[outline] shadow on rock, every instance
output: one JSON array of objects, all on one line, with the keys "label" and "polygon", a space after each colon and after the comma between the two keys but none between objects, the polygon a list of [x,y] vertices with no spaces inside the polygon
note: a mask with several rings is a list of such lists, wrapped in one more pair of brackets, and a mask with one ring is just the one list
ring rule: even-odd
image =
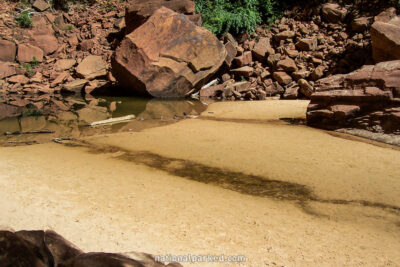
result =
[{"label": "shadow on rock", "polygon": [[0,266],[5,267],[19,266],[20,267],[95,267],[151,267],[174,266],[178,267],[183,265],[176,263],[171,263],[167,265],[155,261],[154,257],[148,254],[142,253],[132,253],[133,257],[125,256],[121,254],[111,253],[85,253],[58,234],[50,230],[44,231],[39,230],[35,231],[20,231],[16,232],[6,231],[0,231]]}]

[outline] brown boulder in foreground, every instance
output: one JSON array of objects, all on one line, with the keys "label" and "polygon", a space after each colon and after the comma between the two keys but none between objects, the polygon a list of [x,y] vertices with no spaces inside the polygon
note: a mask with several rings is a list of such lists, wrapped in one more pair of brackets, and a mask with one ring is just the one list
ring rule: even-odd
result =
[{"label": "brown boulder in foreground", "polygon": [[125,255],[113,253],[85,253],[78,248],[73,244],[55,232],[51,230],[44,231],[40,230],[34,231],[20,231],[16,232],[0,230],[0,266],[41,267],[51,267],[55,266],[62,267],[97,267],[104,266],[147,267],[153,267],[172,266],[181,267],[183,266],[175,261],[167,265],[156,261],[152,255],[144,253],[134,252],[129,252],[129,257]]},{"label": "brown boulder in foreground", "polygon": [[155,12],[146,23],[125,37],[120,46],[116,51],[112,61],[112,73],[121,86],[137,92],[163,98],[184,97],[197,89],[202,85],[218,70],[225,60],[227,53],[222,43],[209,31],[194,24],[183,15],[163,7]]},{"label": "brown boulder in foreground", "polygon": [[126,34],[131,32],[146,22],[149,17],[157,10],[163,6],[172,10],[178,13],[187,14],[193,14],[195,11],[195,5],[193,0],[130,0],[126,12],[125,20],[126,24]]},{"label": "brown boulder in foreground", "polygon": [[382,62],[376,65],[371,65],[365,66],[358,70],[348,74],[341,74],[332,76],[319,80],[315,84],[315,88],[316,92],[311,95],[311,101],[307,110],[307,124],[321,128],[336,129],[345,127],[358,128],[379,132],[393,133],[400,134],[400,60],[392,61]]}]

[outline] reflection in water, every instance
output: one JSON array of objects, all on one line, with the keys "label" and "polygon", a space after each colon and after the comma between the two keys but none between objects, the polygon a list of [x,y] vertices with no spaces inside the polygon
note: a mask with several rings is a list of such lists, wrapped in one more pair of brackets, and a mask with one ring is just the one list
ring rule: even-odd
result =
[{"label": "reflection in water", "polygon": [[[198,115],[206,109],[206,105],[201,102],[196,100],[178,99],[155,99],[132,97],[104,97],[93,102],[88,104],[81,99],[71,98],[70,101],[74,101],[75,110],[71,111],[60,111],[56,114],[47,116],[31,116],[23,115],[12,117],[8,117],[10,113],[6,107],[0,110],[0,131],[0,145],[4,146],[30,144],[36,142],[40,143],[47,142],[54,138],[65,137],[73,137],[75,138],[92,135],[124,131],[138,131],[147,128],[160,126],[175,122],[189,115]],[[95,127],[88,127],[87,125],[92,122],[129,115],[136,115],[136,120],[110,125],[106,125]],[[4,136],[4,132],[19,132],[42,131],[55,131],[50,134],[34,134],[14,135]],[[13,107],[9,106],[11,111]]]}]

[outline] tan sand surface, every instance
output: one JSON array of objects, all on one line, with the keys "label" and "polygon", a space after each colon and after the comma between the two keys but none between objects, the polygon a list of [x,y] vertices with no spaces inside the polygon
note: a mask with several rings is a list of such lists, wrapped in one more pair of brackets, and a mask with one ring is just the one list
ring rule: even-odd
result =
[{"label": "tan sand surface", "polygon": [[[400,259],[400,151],[336,137],[325,132],[302,126],[287,125],[283,122],[271,122],[269,116],[259,117],[255,105],[265,112],[270,109],[258,104],[277,105],[272,101],[265,102],[215,103],[204,112],[204,116],[212,115],[225,121],[202,118],[181,121],[175,124],[135,132],[92,137],[74,147],[68,147],[53,143],[21,147],[0,148],[0,227],[17,229],[53,229],[86,251],[103,251],[118,252],[141,251],[160,255],[168,254],[245,255],[248,261],[242,263],[215,263],[183,264],[190,266],[398,266]],[[298,117],[300,101],[282,102],[282,117]],[[226,112],[234,106],[243,111]],[[281,117],[277,113],[273,119]]]},{"label": "tan sand surface", "polygon": [[264,101],[260,101],[248,102],[250,101],[236,102],[233,106],[231,101],[212,103],[202,115],[213,118],[228,119],[236,119],[259,120],[277,120],[281,118],[305,118],[305,112],[309,103],[309,100],[268,100]]}]

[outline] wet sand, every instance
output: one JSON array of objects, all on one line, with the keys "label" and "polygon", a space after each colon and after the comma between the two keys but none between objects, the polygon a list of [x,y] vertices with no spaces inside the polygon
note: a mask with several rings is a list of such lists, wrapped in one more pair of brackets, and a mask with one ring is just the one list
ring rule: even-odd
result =
[{"label": "wet sand", "polygon": [[289,125],[278,118],[298,118],[304,116],[307,103],[303,101],[280,101],[279,113],[275,112],[277,101],[218,103],[210,105],[200,118],[181,121],[170,125],[135,132],[95,136],[75,143],[75,148],[52,143],[22,147],[0,148],[0,227],[19,229],[53,229],[85,250],[118,252],[141,251],[156,254],[178,254],[245,255],[249,261],[241,264],[225,263],[201,263],[196,266],[308,266],[312,265],[335,266],[398,266],[400,258],[400,151],[393,149],[333,136],[326,132],[302,126]]}]

